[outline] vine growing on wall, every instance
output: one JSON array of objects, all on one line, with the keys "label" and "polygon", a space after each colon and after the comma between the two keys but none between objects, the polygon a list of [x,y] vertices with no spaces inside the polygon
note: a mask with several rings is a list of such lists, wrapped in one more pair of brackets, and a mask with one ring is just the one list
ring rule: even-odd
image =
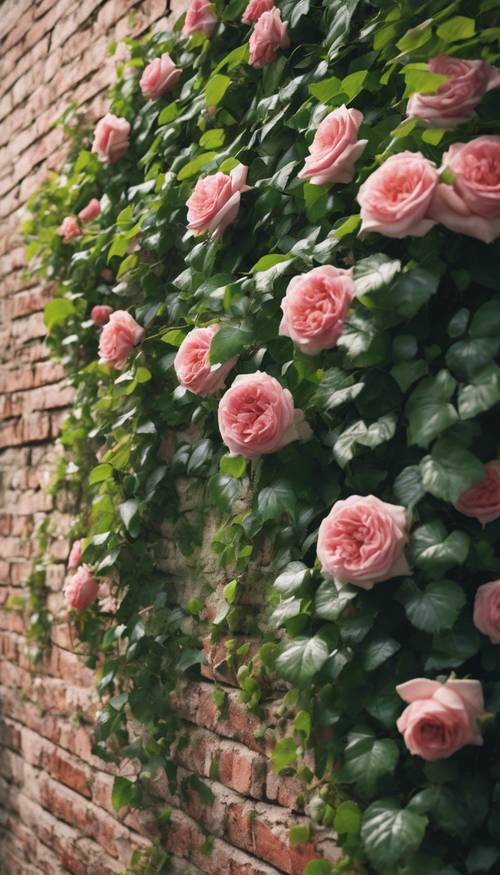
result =
[{"label": "vine growing on wall", "polygon": [[[169,750],[178,725],[171,698],[179,677],[199,677],[200,631],[207,619],[203,589],[181,606],[162,566],[166,525],[187,562],[194,561],[207,517],[221,517],[212,545],[226,581],[224,603],[212,622],[214,640],[227,629],[257,632],[257,619],[239,604],[242,582],[258,569],[263,547],[272,556],[270,606],[259,659],[240,651],[238,678],[245,702],[262,716],[261,697],[269,677],[279,676],[291,685],[285,703],[292,729],[276,744],[272,762],[279,773],[297,771],[307,786],[307,810],[315,821],[334,828],[345,853],[337,873],[359,866],[383,875],[451,875],[497,871],[500,858],[500,775],[498,771],[500,455],[496,425],[500,398],[498,269],[500,228],[499,0],[424,0],[418,7],[409,0],[229,0],[196,0],[171,33],[126,42],[130,58],[119,63],[107,114],[86,139],[79,125],[64,175],[52,178],[32,199],[25,229],[29,256],[56,290],[44,313],[52,351],[66,366],[77,396],[61,438],[67,453],[57,482],[83,494],[65,594],[103,696],[95,750],[115,762],[134,755],[143,763],[143,777],[162,767],[176,781]],[[119,777],[112,792],[116,807],[141,804],[142,782]],[[200,523],[180,506],[179,481],[196,490]],[[146,741],[129,735],[129,714],[147,727]],[[325,860],[308,865],[308,875],[334,871]],[[314,772],[302,759],[309,747],[314,753]]]}]

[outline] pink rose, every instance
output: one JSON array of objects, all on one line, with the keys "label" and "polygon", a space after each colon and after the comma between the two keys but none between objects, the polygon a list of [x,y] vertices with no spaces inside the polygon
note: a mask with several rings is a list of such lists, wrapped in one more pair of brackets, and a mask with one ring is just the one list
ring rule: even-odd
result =
[{"label": "pink rose", "polygon": [[81,235],[81,230],[76,219],[71,216],[67,216],[63,221],[56,232],[64,238],[64,242],[68,242],[72,239]]},{"label": "pink rose", "polygon": [[87,566],[83,565],[78,568],[75,574],[68,579],[64,589],[64,595],[68,607],[80,612],[85,610],[96,600],[98,592],[98,583]]},{"label": "pink rose", "polygon": [[100,214],[101,210],[100,201],[96,198],[92,198],[89,202],[79,213],[78,216],[80,220],[83,224],[90,222]]},{"label": "pink rose", "polygon": [[90,318],[95,324],[100,326],[106,324],[109,320],[111,313],[113,313],[113,308],[108,305],[95,305],[91,311]]},{"label": "pink rose", "polygon": [[345,500],[337,501],[321,524],[319,530],[317,553],[324,574],[332,577],[340,585],[348,583],[370,590],[376,583],[410,572],[404,551],[408,538],[408,520],[405,508],[382,501],[372,495],[364,497],[353,495]]},{"label": "pink rose", "polygon": [[362,231],[377,231],[389,237],[424,236],[435,223],[428,218],[428,210],[438,182],[438,174],[434,163],[426,158],[420,153],[405,151],[388,158],[360,187],[357,198],[361,207]]},{"label": "pink rose", "polygon": [[248,24],[256,23],[262,14],[273,9],[274,7],[274,0],[250,0],[246,8],[242,18],[243,23]]},{"label": "pink rose", "polygon": [[482,525],[493,521],[500,517],[500,460],[494,460],[485,464],[485,477],[480,481],[465,491],[460,497],[456,505],[456,509],[463,514],[470,517],[477,518]]},{"label": "pink rose", "polygon": [[191,195],[187,202],[188,212],[188,228],[197,236],[209,231],[213,237],[220,237],[228,225],[235,221],[239,211],[241,193],[249,190],[246,181],[248,167],[240,163],[229,175],[219,172],[209,176],[199,178]]},{"label": "pink rose", "polygon": [[168,53],[163,53],[160,58],[156,58],[147,65],[142,74],[140,81],[140,86],[143,96],[148,99],[156,100],[164,94],[174,88],[182,74],[182,72],[174,63]]},{"label": "pink rose", "polygon": [[68,568],[76,568],[80,565],[82,556],[82,545],[83,541],[81,539],[74,542],[70,551],[68,559]]},{"label": "pink rose", "polygon": [[343,105],[327,115],[320,124],[317,130],[312,144],[309,148],[310,156],[306,158],[304,167],[298,174],[300,178],[309,179],[312,184],[320,185],[331,183],[348,183],[353,179],[355,172],[355,163],[365,148],[368,140],[358,140],[358,131],[363,119],[363,114],[355,109],[349,109]]},{"label": "pink rose", "polygon": [[455,180],[449,185],[440,182],[435,191],[429,214],[434,219],[453,231],[467,235],[489,243],[500,236],[500,136],[481,136],[467,143],[454,143],[443,157],[443,167],[452,172]]},{"label": "pink rose", "polygon": [[240,455],[250,458],[275,452],[287,444],[298,439],[307,440],[311,435],[311,431],[304,419],[303,412],[295,409],[291,393],[286,389],[273,377],[265,373],[258,371],[252,374],[238,375],[230,388],[224,395],[219,405],[218,417],[220,433],[225,444],[233,455]]},{"label": "pink rose", "polygon": [[97,153],[102,162],[111,164],[116,162],[127,152],[129,144],[130,123],[126,119],[118,117],[111,113],[107,113],[96,125],[93,144],[92,151]]},{"label": "pink rose", "polygon": [[397,686],[396,690],[400,696],[408,705],[397,722],[398,729],[404,736],[405,744],[411,753],[429,761],[447,758],[467,744],[482,745],[483,741],[477,720],[484,714],[484,703],[481,683],[476,680],[462,680],[448,679],[444,684],[423,678],[418,678]]},{"label": "pink rose", "polygon": [[209,361],[209,355],[212,339],[219,329],[219,325],[215,324],[202,328],[196,328],[190,331],[181,344],[174,360],[174,366],[180,385],[197,395],[204,397],[212,394],[223,387],[226,376],[236,363],[238,357],[232,357],[227,362],[211,365]]},{"label": "pink rose", "polygon": [[500,580],[490,582],[479,587],[476,593],[474,604],[473,620],[477,629],[484,634],[489,636],[492,644],[500,644]]},{"label": "pink rose", "polygon": [[144,337],[144,330],[127,311],[117,310],[111,314],[108,322],[104,327],[101,334],[99,345],[100,363],[108,364],[119,370],[123,370],[127,363],[128,356],[132,348],[140,344]]},{"label": "pink rose", "polygon": [[334,348],[341,333],[346,313],[354,291],[354,283],[352,277],[352,269],[346,270],[327,265],[312,270],[291,280],[287,288],[285,296],[281,303],[283,315],[279,330],[280,335],[289,336],[300,350],[308,355],[314,355],[323,349]]},{"label": "pink rose", "polygon": [[411,96],[407,106],[407,116],[421,118],[434,127],[450,129],[475,117],[474,107],[479,103],[485,92],[500,86],[500,70],[481,60],[466,60],[445,55],[441,55],[431,59],[428,64],[428,68],[432,73],[447,76],[449,80],[442,84],[435,94],[415,94]]},{"label": "pink rose", "polygon": [[287,33],[288,23],[282,22],[279,8],[275,8],[262,13],[258,19],[249,40],[249,48],[250,52],[249,63],[257,68],[261,68],[272,63],[275,59],[279,48],[287,48],[290,44]]},{"label": "pink rose", "polygon": [[182,32],[186,36],[192,36],[199,33],[203,33],[206,37],[210,37],[218,21],[213,5],[206,0],[191,0],[189,8],[187,12]]}]

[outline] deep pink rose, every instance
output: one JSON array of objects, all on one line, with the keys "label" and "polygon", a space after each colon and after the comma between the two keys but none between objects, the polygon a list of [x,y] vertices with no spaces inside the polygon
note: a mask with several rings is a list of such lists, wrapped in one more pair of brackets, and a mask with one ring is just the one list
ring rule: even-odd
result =
[{"label": "deep pink rose", "polygon": [[87,566],[83,565],[78,568],[75,574],[69,577],[64,588],[64,594],[67,606],[79,612],[86,610],[97,598],[98,590],[98,583]]},{"label": "deep pink rose", "polygon": [[481,136],[467,143],[457,143],[452,145],[443,157],[443,167],[454,174],[454,181],[449,185],[441,183],[436,188],[429,213],[431,217],[453,231],[467,235],[489,243],[500,236],[500,136]]},{"label": "deep pink rose", "polygon": [[191,195],[187,202],[188,212],[188,229],[192,231],[194,235],[200,235],[209,231],[213,237],[220,237],[228,225],[234,222],[239,212],[241,193],[249,190],[246,181],[248,167],[239,163],[229,175],[219,172],[209,176],[199,178]]},{"label": "deep pink rose", "polygon": [[500,517],[500,460],[495,460],[484,464],[485,476],[482,480],[465,491],[460,497],[456,505],[457,510],[467,516],[475,518],[483,525],[493,521]]},{"label": "deep pink rose", "polygon": [[474,109],[486,92],[500,86],[500,70],[481,60],[466,60],[445,55],[441,55],[429,60],[428,68],[432,73],[447,76],[449,80],[442,84],[435,94],[415,94],[410,97],[407,107],[407,115],[422,119],[434,127],[450,129],[475,117]]},{"label": "deep pink rose", "polygon": [[156,58],[147,65],[142,74],[140,81],[140,85],[143,96],[148,99],[156,100],[161,96],[174,88],[183,72],[175,65],[168,53],[163,53],[160,58]]},{"label": "deep pink rose", "polygon": [[479,587],[476,593],[474,604],[473,620],[475,625],[478,630],[489,637],[492,643],[496,644],[500,644],[500,580],[496,580],[485,584]]},{"label": "deep pink rose", "polygon": [[344,270],[328,265],[314,269],[300,276],[293,278],[289,284],[281,304],[283,315],[279,330],[280,335],[289,336],[301,351],[309,355],[314,355],[323,349],[334,348],[341,333],[346,313],[354,291],[354,284],[352,276],[352,269]]},{"label": "deep pink rose", "polygon": [[358,140],[358,131],[363,119],[363,114],[355,109],[349,109],[343,105],[327,115],[320,124],[316,132],[313,142],[309,148],[310,156],[306,158],[304,167],[298,174],[300,178],[308,179],[312,184],[348,183],[353,179],[355,172],[355,163],[365,148],[368,140]]},{"label": "deep pink rose", "polygon": [[221,400],[218,413],[219,427],[222,439],[233,455],[240,455],[250,458],[275,452],[287,444],[298,439],[307,440],[311,435],[311,431],[304,419],[303,412],[295,409],[292,394],[273,377],[265,373],[258,371],[252,374],[238,375]]},{"label": "deep pink rose", "polygon": [[85,224],[91,221],[95,218],[99,216],[101,210],[100,201],[96,198],[92,198],[89,202],[79,213],[78,216],[81,222]]},{"label": "deep pink rose", "polygon": [[129,144],[130,123],[126,119],[118,117],[111,113],[107,113],[96,125],[93,144],[92,151],[97,153],[102,162],[111,164],[116,162],[127,152]]},{"label": "deep pink rose", "polygon": [[97,325],[101,326],[106,324],[109,320],[110,315],[113,313],[113,308],[108,305],[95,305],[91,311],[90,317],[93,322]]},{"label": "deep pink rose", "polygon": [[81,539],[74,542],[70,551],[68,559],[68,568],[72,569],[76,568],[80,565],[82,557],[82,545],[83,541]]},{"label": "deep pink rose", "polygon": [[180,385],[197,395],[204,397],[210,395],[223,388],[226,376],[236,363],[238,357],[233,357],[223,363],[211,365],[209,361],[209,355],[212,339],[219,329],[219,325],[215,324],[202,328],[195,328],[185,337],[175,357],[174,366]]},{"label": "deep pink rose", "polygon": [[361,207],[362,231],[376,231],[388,237],[424,236],[435,223],[428,218],[428,212],[438,181],[438,174],[434,163],[426,158],[420,153],[406,151],[389,157],[360,187],[357,198]]},{"label": "deep pink rose", "polygon": [[192,36],[199,33],[203,33],[206,37],[210,37],[218,21],[213,5],[207,0],[191,0],[189,8],[187,12],[182,32],[186,36]]},{"label": "deep pink rose", "polygon": [[140,344],[144,337],[144,330],[127,311],[117,310],[111,314],[108,322],[104,327],[101,334],[99,345],[100,363],[108,364],[119,370],[124,369],[127,363],[128,356],[132,348]]},{"label": "deep pink rose", "polygon": [[280,9],[274,8],[261,14],[256,23],[249,41],[249,63],[257,68],[261,68],[272,63],[275,59],[279,48],[287,48],[290,44],[287,32],[288,24],[281,21]]},{"label": "deep pink rose", "polygon": [[448,758],[465,745],[482,745],[483,741],[478,723],[479,718],[484,714],[484,703],[481,683],[476,680],[462,680],[448,679],[444,684],[423,678],[418,678],[397,686],[396,690],[400,696],[408,705],[397,722],[398,729],[404,736],[405,744],[410,752],[428,761]]},{"label": "deep pink rose", "polygon": [[332,577],[340,585],[349,583],[370,590],[376,583],[410,572],[404,551],[408,538],[408,520],[405,508],[385,502],[372,495],[364,497],[353,495],[345,500],[336,501],[329,514],[322,522],[319,529],[317,553],[324,574]]},{"label": "deep pink rose", "polygon": [[242,18],[243,23],[248,24],[256,23],[262,14],[273,9],[274,7],[274,0],[250,0],[246,8]]},{"label": "deep pink rose", "polygon": [[69,216],[65,217],[58,229],[58,234],[64,237],[64,242],[68,242],[72,239],[81,235],[81,230],[76,219],[76,218]]}]

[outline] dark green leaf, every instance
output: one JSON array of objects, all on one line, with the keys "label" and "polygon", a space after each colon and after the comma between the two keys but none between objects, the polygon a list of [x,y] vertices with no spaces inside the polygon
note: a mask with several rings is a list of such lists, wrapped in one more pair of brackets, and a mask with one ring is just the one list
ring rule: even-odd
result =
[{"label": "dark green leaf", "polygon": [[364,813],[361,835],[365,850],[372,864],[382,871],[387,871],[416,851],[422,842],[425,834],[427,823],[427,818],[417,814],[408,808],[402,809],[397,801],[392,799],[382,799],[372,803]]},{"label": "dark green leaf", "polygon": [[413,580],[408,579],[403,582],[398,592],[398,598],[403,604],[409,620],[417,628],[427,633],[432,634],[452,627],[466,601],[463,589],[457,584],[447,580],[438,581],[429,583],[424,589],[420,589]]}]

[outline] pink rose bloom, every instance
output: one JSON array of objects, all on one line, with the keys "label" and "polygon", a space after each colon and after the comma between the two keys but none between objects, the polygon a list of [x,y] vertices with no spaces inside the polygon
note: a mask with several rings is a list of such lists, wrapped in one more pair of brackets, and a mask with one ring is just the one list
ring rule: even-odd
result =
[{"label": "pink rose bloom", "polygon": [[272,63],[275,59],[279,48],[287,48],[290,44],[287,33],[288,23],[282,22],[279,8],[275,8],[262,13],[258,19],[249,40],[249,48],[250,52],[249,63],[257,68],[261,68]]},{"label": "pink rose bloom", "polygon": [[348,183],[353,179],[355,172],[355,163],[365,148],[368,140],[358,140],[358,131],[363,119],[363,114],[355,109],[349,109],[343,105],[327,115],[320,124],[316,132],[313,142],[309,148],[310,156],[306,158],[304,167],[298,174],[300,178],[307,179],[313,184],[319,185],[331,183]]},{"label": "pink rose bloom", "polygon": [[241,455],[249,458],[276,452],[287,444],[298,439],[307,440],[311,435],[311,431],[304,419],[303,412],[295,409],[292,394],[273,377],[265,373],[258,371],[252,374],[238,375],[230,388],[224,395],[219,405],[218,417],[220,433],[224,442],[232,455]]},{"label": "pink rose bloom", "polygon": [[488,636],[493,644],[500,644],[500,580],[490,582],[479,587],[476,593],[474,604],[473,620],[476,627],[479,631]]},{"label": "pink rose bloom", "polygon": [[100,201],[96,198],[92,198],[89,202],[79,213],[78,216],[80,220],[83,224],[87,223],[91,221],[95,218],[99,216],[101,210]]},{"label": "pink rose bloom", "polygon": [[219,172],[209,176],[199,178],[191,195],[187,202],[188,212],[188,228],[197,236],[209,231],[213,237],[220,237],[228,225],[234,222],[239,212],[241,193],[251,189],[246,184],[248,167],[240,163],[229,175]]},{"label": "pink rose bloom", "polygon": [[76,218],[69,216],[65,217],[63,221],[59,227],[57,233],[64,237],[64,242],[68,242],[72,239],[81,235],[81,230],[76,219]]},{"label": "pink rose bloom", "polygon": [[156,58],[147,65],[142,74],[140,81],[140,86],[143,96],[148,99],[156,100],[161,96],[174,88],[183,72],[175,64],[168,53],[164,53],[160,58]]},{"label": "pink rose bloom", "polygon": [[242,18],[243,23],[248,24],[256,23],[262,14],[273,9],[274,7],[274,0],[250,0],[246,8]]},{"label": "pink rose bloom", "polygon": [[128,357],[132,348],[140,344],[144,337],[144,330],[127,311],[117,310],[111,314],[108,322],[104,327],[101,334],[99,345],[100,363],[108,364],[119,370],[123,370],[126,366]]},{"label": "pink rose bloom", "polygon": [[327,265],[312,270],[291,280],[287,288],[285,296],[281,303],[283,315],[279,330],[280,335],[289,336],[300,350],[308,355],[314,355],[323,349],[329,349],[335,346],[342,330],[346,313],[354,291],[354,284],[352,276],[352,269],[346,270]]},{"label": "pink rose bloom", "polygon": [[482,480],[465,491],[460,497],[455,508],[464,515],[478,519],[483,526],[488,523],[493,521],[500,517],[500,460],[489,461],[484,466],[486,474]]},{"label": "pink rose bloom", "polygon": [[130,123],[126,119],[118,117],[111,113],[107,113],[96,125],[93,144],[92,151],[97,153],[102,162],[111,164],[116,162],[127,152],[129,144]]},{"label": "pink rose bloom", "polygon": [[360,187],[357,198],[361,207],[362,231],[377,231],[389,237],[400,238],[407,236],[424,236],[435,223],[428,218],[428,212],[438,181],[438,174],[434,163],[426,158],[420,153],[405,151],[388,158]]},{"label": "pink rose bloom", "polygon": [[450,130],[476,116],[474,109],[486,92],[500,86],[500,70],[481,60],[466,60],[445,55],[441,55],[431,59],[428,64],[428,68],[432,73],[448,76],[448,81],[442,84],[435,94],[415,94],[410,97],[407,107],[407,116],[423,119],[432,126]]},{"label": "pink rose bloom", "polygon": [[68,559],[68,567],[72,569],[76,568],[80,565],[82,556],[82,545],[83,541],[81,539],[74,542],[70,551]]},{"label": "pink rose bloom", "polygon": [[100,326],[106,324],[109,320],[111,313],[113,313],[113,308],[108,305],[95,305],[91,311],[90,318],[95,324]]},{"label": "pink rose bloom", "polygon": [[218,20],[211,3],[206,0],[191,0],[189,8],[187,12],[182,32],[186,36],[192,36],[199,33],[203,33],[206,37],[210,37],[216,25]]},{"label": "pink rose bloom", "polygon": [[448,679],[444,684],[424,678],[418,678],[397,686],[396,690],[400,696],[408,705],[397,722],[398,729],[404,736],[405,744],[410,752],[428,761],[448,758],[465,745],[482,745],[483,741],[477,720],[484,714],[484,703],[481,683],[476,680],[462,680]]},{"label": "pink rose bloom", "polygon": [[489,243],[500,236],[500,136],[486,135],[465,143],[454,143],[443,157],[443,167],[454,174],[454,181],[449,185],[440,182],[435,191],[429,214],[434,219],[453,231],[467,235]]},{"label": "pink rose bloom", "polygon": [[87,566],[83,565],[78,568],[75,574],[68,579],[64,589],[64,595],[68,607],[80,612],[85,610],[96,600],[98,592],[98,583]]},{"label": "pink rose bloom", "polygon": [[212,339],[219,329],[219,325],[215,324],[202,328],[196,328],[190,331],[181,344],[174,360],[174,367],[180,385],[197,395],[204,397],[212,394],[223,387],[227,375],[236,363],[238,357],[233,357],[224,363],[210,364],[209,355]]},{"label": "pink rose bloom", "polygon": [[372,495],[364,497],[353,495],[345,500],[337,501],[321,524],[319,530],[317,553],[324,574],[332,577],[340,585],[349,583],[367,590],[372,589],[376,583],[405,574],[410,571],[404,552],[408,539],[408,520],[405,508],[384,502]]}]

